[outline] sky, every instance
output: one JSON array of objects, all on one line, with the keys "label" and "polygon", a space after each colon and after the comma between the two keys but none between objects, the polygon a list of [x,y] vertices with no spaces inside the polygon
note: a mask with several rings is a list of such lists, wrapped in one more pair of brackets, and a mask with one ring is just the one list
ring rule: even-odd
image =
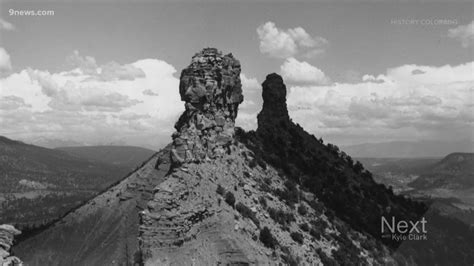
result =
[{"label": "sky", "polygon": [[[288,91],[287,100],[291,118],[317,137],[339,145],[392,141],[420,141],[473,140],[474,119],[474,23],[472,2],[452,2],[318,1],[312,2],[252,1],[135,1],[131,2],[104,1],[0,1],[0,135],[42,145],[68,145],[127,144],[157,149],[170,142],[174,124],[185,105],[179,100],[179,72],[189,64],[192,56],[204,47],[216,47],[224,53],[231,53],[241,61],[244,98],[236,124],[248,130],[256,128],[256,116],[261,108],[261,84],[267,74],[275,72],[283,76]],[[44,11],[45,15],[21,15],[19,11]]]}]

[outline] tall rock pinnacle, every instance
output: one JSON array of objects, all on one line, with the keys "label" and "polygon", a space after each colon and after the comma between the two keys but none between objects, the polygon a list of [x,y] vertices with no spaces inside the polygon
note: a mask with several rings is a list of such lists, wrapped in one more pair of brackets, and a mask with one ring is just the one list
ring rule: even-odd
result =
[{"label": "tall rock pinnacle", "polygon": [[275,73],[267,75],[266,79],[263,83],[263,92],[262,90],[263,106],[262,111],[258,115],[258,129],[260,130],[267,127],[269,123],[285,123],[290,120],[289,118],[286,101],[286,87],[283,81],[282,77]]},{"label": "tall rock pinnacle", "polygon": [[171,160],[174,165],[190,162],[198,162],[208,158],[212,158],[224,152],[233,139],[234,133],[234,125],[238,110],[238,106],[243,100],[240,76],[241,68],[240,63],[232,54],[224,55],[215,48],[206,48],[193,56],[191,64],[181,72],[179,91],[182,99],[185,103],[185,110],[175,125],[176,131],[173,135],[173,147],[171,153]]}]

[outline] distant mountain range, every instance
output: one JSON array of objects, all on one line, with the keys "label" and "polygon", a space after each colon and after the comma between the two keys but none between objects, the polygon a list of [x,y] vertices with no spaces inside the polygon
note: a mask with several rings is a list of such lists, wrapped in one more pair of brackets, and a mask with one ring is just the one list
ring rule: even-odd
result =
[{"label": "distant mountain range", "polygon": [[60,147],[55,149],[59,150],[64,151],[71,155],[87,159],[93,161],[101,162],[130,168],[134,168],[153,155],[155,151],[140,147],[130,146],[80,146],[78,147]]},{"label": "distant mountain range", "polygon": [[52,138],[46,137],[35,137],[37,138],[27,139],[22,139],[23,142],[37,146],[53,149],[59,147],[81,146],[88,146],[88,143],[76,141],[75,140],[67,139]]},{"label": "distant mountain range", "polygon": [[1,154],[0,163],[0,179],[2,183],[1,191],[8,192],[19,186],[18,182],[22,179],[44,183],[52,184],[58,188],[68,188],[72,189],[83,188],[97,189],[106,186],[115,180],[118,176],[122,176],[130,171],[127,167],[89,160],[81,157],[71,155],[64,151],[45,148],[28,144],[3,137],[0,137],[0,150]]},{"label": "distant mountain range", "polygon": [[370,158],[419,158],[426,157],[424,158],[433,157],[441,158],[448,154],[457,152],[470,153],[474,152],[474,141],[470,140],[462,140],[458,141],[420,141],[416,142],[404,141],[399,141],[380,143],[369,143],[354,145],[342,146],[342,149],[348,154],[354,157],[361,158],[361,157]]},{"label": "distant mountain range", "polygon": [[28,144],[0,136],[0,222],[6,222],[24,225],[40,224],[55,218],[106,188],[124,177],[143,162],[151,157],[155,152],[143,148],[123,146],[114,146],[78,147],[55,149],[50,149]]}]

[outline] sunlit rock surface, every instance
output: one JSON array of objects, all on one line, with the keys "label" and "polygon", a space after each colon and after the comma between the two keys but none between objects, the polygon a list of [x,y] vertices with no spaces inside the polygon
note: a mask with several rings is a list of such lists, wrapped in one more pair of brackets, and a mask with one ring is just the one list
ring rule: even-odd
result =
[{"label": "sunlit rock surface", "polygon": [[181,74],[179,91],[182,99],[185,103],[185,110],[175,125],[176,131],[173,135],[173,148],[171,154],[173,164],[178,165],[187,162],[197,162],[207,159],[212,159],[226,151],[234,136],[234,125],[238,110],[238,106],[243,100],[240,76],[241,68],[240,63],[232,54],[224,55],[215,48],[207,48],[194,55],[189,66],[183,70]]}]

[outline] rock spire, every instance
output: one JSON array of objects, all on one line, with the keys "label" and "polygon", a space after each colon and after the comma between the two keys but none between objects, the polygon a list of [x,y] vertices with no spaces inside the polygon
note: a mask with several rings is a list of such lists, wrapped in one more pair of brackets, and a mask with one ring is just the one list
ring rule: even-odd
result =
[{"label": "rock spire", "polygon": [[181,72],[179,91],[181,96],[181,100],[185,102],[185,110],[175,125],[177,131],[172,135],[173,141],[173,147],[171,153],[171,158],[173,165],[179,165],[190,162],[197,162],[207,159],[211,159],[224,153],[233,139],[234,133],[234,125],[238,110],[238,105],[243,101],[242,88],[240,77],[241,68],[240,63],[232,54],[224,55],[215,48],[206,48],[193,56],[190,65]]},{"label": "rock spire", "polygon": [[260,130],[269,126],[268,123],[276,124],[277,123],[286,123],[290,121],[287,108],[286,99],[286,87],[281,76],[275,73],[273,73],[268,75],[262,85],[262,89],[263,107],[261,112],[257,115],[258,121],[258,129]]}]

